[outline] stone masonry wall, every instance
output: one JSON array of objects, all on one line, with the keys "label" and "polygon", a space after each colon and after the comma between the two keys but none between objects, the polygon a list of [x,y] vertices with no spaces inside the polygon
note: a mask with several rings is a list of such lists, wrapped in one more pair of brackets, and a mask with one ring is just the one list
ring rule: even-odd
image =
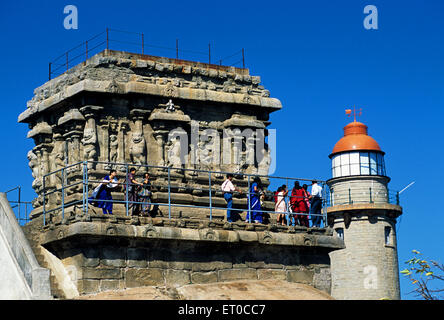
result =
[{"label": "stone masonry wall", "polygon": [[41,244],[61,261],[80,294],[89,294],[103,291],[146,286],[159,286],[176,287],[188,284],[212,283],[236,280],[256,280],[276,279],[307,284],[330,294],[331,283],[329,251],[343,248],[343,242],[334,236],[331,229],[313,230],[309,233],[286,227],[280,230],[247,231],[224,225],[224,229],[199,227],[194,228],[146,225],[135,225],[118,223],[74,222],[67,225],[51,225],[42,232]]},{"label": "stone masonry wall", "polygon": [[80,294],[98,293],[102,291],[147,286],[163,286],[176,287],[192,283],[197,284],[239,280],[257,280],[276,279],[308,284],[326,292],[330,293],[330,275],[328,254],[293,248],[284,248],[252,246],[229,245],[229,246],[211,243],[182,242],[174,241],[154,241],[141,247],[129,247],[110,245],[103,245],[92,247],[74,248],[63,252],[62,262],[71,270],[71,276],[76,279],[77,287]]},{"label": "stone masonry wall", "polygon": [[[333,228],[337,231],[339,227],[343,229],[343,235],[346,248],[330,253],[331,262],[332,284],[332,296],[337,299],[345,300],[352,299],[380,299],[384,298],[395,299],[399,299],[399,278],[395,224],[391,219],[381,216],[357,215],[351,218],[350,226],[346,227],[343,219],[336,219]],[[389,228],[390,232],[386,243],[386,228]]]}]

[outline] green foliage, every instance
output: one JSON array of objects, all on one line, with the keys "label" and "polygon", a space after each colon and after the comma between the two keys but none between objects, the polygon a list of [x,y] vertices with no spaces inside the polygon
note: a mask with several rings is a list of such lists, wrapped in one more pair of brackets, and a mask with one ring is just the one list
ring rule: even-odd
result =
[{"label": "green foliage", "polygon": [[437,300],[442,299],[441,292],[444,292],[443,284],[444,278],[444,265],[432,260],[427,261],[418,250],[412,250],[414,257],[405,262],[409,267],[399,272],[410,279],[413,285],[415,285],[415,290],[411,292],[426,300]]}]

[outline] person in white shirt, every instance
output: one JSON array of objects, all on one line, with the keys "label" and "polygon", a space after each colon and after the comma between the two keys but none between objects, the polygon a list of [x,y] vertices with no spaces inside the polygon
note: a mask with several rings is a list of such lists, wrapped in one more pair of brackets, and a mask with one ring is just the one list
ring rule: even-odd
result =
[{"label": "person in white shirt", "polygon": [[318,185],[317,181],[312,181],[311,194],[309,198],[310,198],[310,214],[312,222],[312,226],[319,227],[321,226],[322,216],[321,217],[322,201],[322,187]]},{"label": "person in white shirt", "polygon": [[286,216],[287,208],[286,204],[285,199],[288,193],[288,190],[286,190],[286,186],[283,186],[279,187],[276,193],[276,197],[275,210],[278,213],[277,218],[277,223],[281,223],[281,225],[285,225],[286,223]]},{"label": "person in white shirt", "polygon": [[225,201],[226,199],[227,205],[227,221],[229,222],[233,222],[231,214],[231,210],[233,203],[233,192],[236,191],[242,193],[241,189],[236,188],[232,182],[233,178],[233,174],[228,173],[230,174],[227,174],[227,178],[223,183],[221,186],[224,196]]}]

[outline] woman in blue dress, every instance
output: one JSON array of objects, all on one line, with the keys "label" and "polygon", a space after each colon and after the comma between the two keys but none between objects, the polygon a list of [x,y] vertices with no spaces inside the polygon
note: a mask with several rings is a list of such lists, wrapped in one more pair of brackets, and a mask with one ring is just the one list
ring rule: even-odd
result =
[{"label": "woman in blue dress", "polygon": [[250,187],[249,194],[249,210],[246,217],[246,221],[250,223],[250,211],[251,213],[251,222],[262,223],[263,219],[262,215],[260,199],[261,185],[261,181],[259,177],[255,177],[253,182]]},{"label": "woman in blue dress", "polygon": [[97,194],[95,198],[91,198],[92,204],[102,209],[103,214],[112,214],[113,204],[112,200],[113,200],[111,193],[118,185],[118,181],[116,177],[117,173],[116,170],[111,170],[109,175],[105,176],[97,191]]}]

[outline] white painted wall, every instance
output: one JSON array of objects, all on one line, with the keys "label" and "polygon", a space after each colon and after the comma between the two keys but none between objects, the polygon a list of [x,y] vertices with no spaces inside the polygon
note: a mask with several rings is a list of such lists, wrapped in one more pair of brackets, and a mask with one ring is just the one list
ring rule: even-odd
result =
[{"label": "white painted wall", "polygon": [[0,193],[0,299],[5,300],[51,299],[50,288],[50,271],[40,267],[30,246],[16,218],[4,193]]}]

